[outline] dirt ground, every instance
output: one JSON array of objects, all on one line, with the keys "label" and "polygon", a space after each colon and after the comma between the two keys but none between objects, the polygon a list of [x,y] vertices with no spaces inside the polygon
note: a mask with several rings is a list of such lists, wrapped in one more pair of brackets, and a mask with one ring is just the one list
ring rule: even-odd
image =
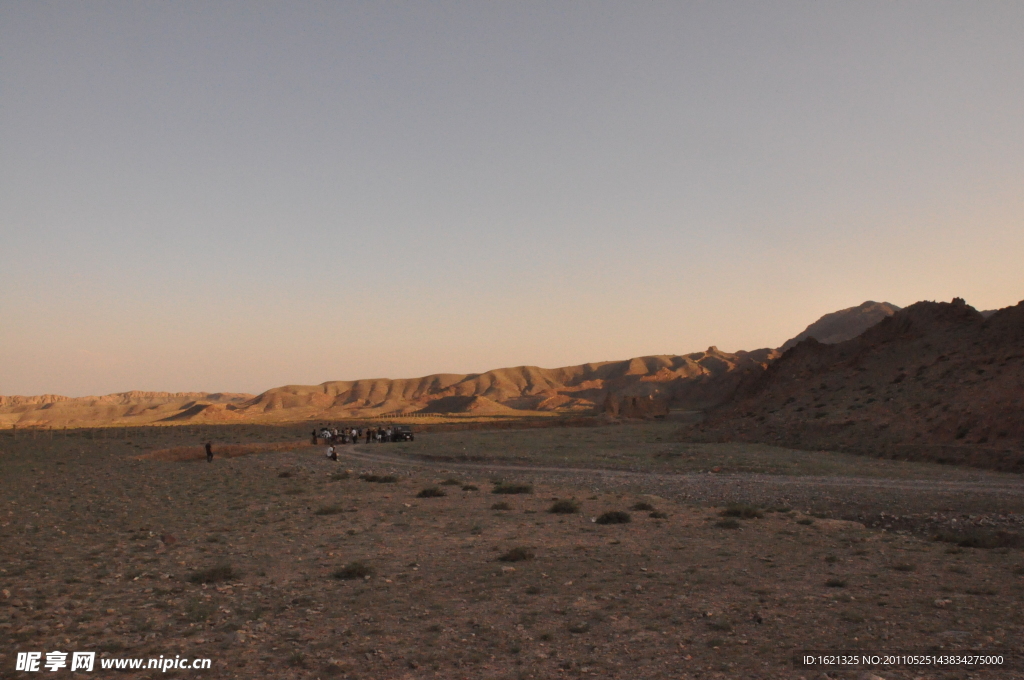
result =
[{"label": "dirt ground", "polygon": [[[186,462],[139,460],[139,453],[183,444],[182,433],[135,431],[130,438],[89,439],[81,431],[50,437],[0,437],[0,677],[40,677],[14,670],[18,651],[95,651],[107,657],[212,658],[211,670],[93,672],[83,677],[325,678],[863,678],[1022,678],[1024,558],[1017,547],[973,548],[930,539],[932,530],[960,530],[959,537],[1015,536],[1024,508],[1024,485],[1016,475],[759,446],[695,445],[669,441],[672,423],[638,425],[421,434],[414,443],[342,446],[337,464],[289,430],[248,433],[258,443],[293,438],[291,450]],[[803,653],[951,654],[969,651],[1006,658],[1004,667],[799,667],[793,658]],[[214,432],[216,443],[244,443],[240,429],[194,432],[197,447]],[[493,494],[496,481],[532,487],[530,493]],[[630,515],[630,523],[600,524],[594,520],[615,510]],[[577,512],[549,513],[557,500],[574,500]],[[430,487],[445,495],[420,497]]]}]

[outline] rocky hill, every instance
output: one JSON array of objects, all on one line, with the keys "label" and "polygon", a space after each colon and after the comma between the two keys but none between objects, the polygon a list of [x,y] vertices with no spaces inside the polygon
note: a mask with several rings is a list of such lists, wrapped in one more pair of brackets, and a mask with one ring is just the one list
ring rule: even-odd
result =
[{"label": "rocky hill", "polygon": [[74,399],[57,396],[0,398],[0,423],[4,426],[47,427],[196,422],[280,422],[304,420],[334,420],[392,415],[457,413],[496,416],[534,415],[555,412],[641,417],[665,413],[669,404],[703,410],[729,398],[741,384],[756,379],[779,353],[769,349],[729,354],[711,346],[707,351],[675,356],[654,356],[549,369],[527,366],[494,370],[479,374],[438,374],[412,379],[374,379],[276,387],[258,395],[190,393],[129,393]]},{"label": "rocky hill", "polygon": [[885,302],[866,301],[860,305],[824,315],[799,334],[782,345],[780,351],[784,352],[807,338],[813,338],[822,344],[833,344],[845,341],[856,337],[885,318],[900,310],[898,306]]},{"label": "rocky hill", "polygon": [[854,339],[828,346],[810,337],[789,349],[756,380],[742,387],[733,399],[713,410],[704,423],[681,433],[682,437],[700,441],[757,441],[807,449],[815,448],[1024,471],[1024,302],[992,313],[987,318],[958,298],[949,303],[921,302],[891,314]]},{"label": "rocky hill", "polygon": [[728,399],[741,383],[758,377],[778,353],[767,349],[750,352],[725,353],[712,346],[706,351],[686,355],[652,356],[550,369],[528,366],[493,370],[480,374],[439,374],[404,380],[380,379],[326,382],[315,386],[292,385],[272,389],[248,401],[226,407],[251,420],[300,419],[314,417],[323,419],[437,413],[468,413],[500,415],[524,415],[541,412],[597,413],[607,411],[617,412],[621,402],[655,404],[668,403],[687,408],[707,408]]},{"label": "rocky hill", "polygon": [[243,402],[254,395],[246,394],[191,392],[178,393],[132,391],[99,396],[74,398],[57,395],[19,396],[0,396],[0,427],[70,427],[152,423],[174,417],[198,406],[224,409],[225,405]]}]

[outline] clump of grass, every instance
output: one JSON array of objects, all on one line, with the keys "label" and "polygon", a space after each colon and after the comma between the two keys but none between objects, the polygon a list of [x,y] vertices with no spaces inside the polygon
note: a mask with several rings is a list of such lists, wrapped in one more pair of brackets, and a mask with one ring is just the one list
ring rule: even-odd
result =
[{"label": "clump of grass", "polygon": [[292,652],[288,658],[288,665],[292,667],[301,668],[306,668],[305,656],[300,652],[296,651]]},{"label": "clump of grass", "polygon": [[664,512],[658,511],[654,511],[649,514],[649,518],[660,519],[668,519],[668,514]]},{"label": "clump of grass", "polygon": [[428,487],[423,489],[417,494],[417,498],[425,498],[444,497],[448,494],[444,490],[437,487]]},{"label": "clump of grass", "polygon": [[344,472],[336,472],[331,474],[330,479],[333,481],[340,481],[349,479],[352,476],[346,471]]},{"label": "clump of grass", "polygon": [[476,486],[471,484],[467,484],[460,487],[464,491],[477,491],[480,489]]},{"label": "clump of grass", "polygon": [[826,581],[825,586],[831,588],[842,588],[846,587],[847,583],[845,580],[837,578],[832,578]]},{"label": "clump of grass", "polygon": [[360,561],[352,561],[343,567],[333,572],[332,576],[337,579],[342,580],[348,580],[361,579],[371,575],[375,572],[372,567]]},{"label": "clump of grass", "polygon": [[460,486],[464,483],[457,479],[453,478],[449,478],[439,483],[440,485],[447,486]]},{"label": "clump of grass", "polygon": [[841,612],[839,617],[842,621],[850,623],[863,623],[865,619],[864,616],[856,612],[845,611],[847,612]]},{"label": "clump of grass", "polygon": [[278,477],[281,478],[290,478],[294,476],[292,472],[288,470],[285,470],[278,473]]},{"label": "clump of grass", "polygon": [[622,524],[631,522],[631,517],[627,512],[621,511],[608,511],[599,516],[596,520],[596,524]]},{"label": "clump of grass", "polygon": [[813,524],[814,520],[810,518],[803,518],[796,521],[796,523],[800,525],[809,526]]},{"label": "clump of grass", "polygon": [[654,511],[655,507],[651,504],[647,502],[637,502],[629,509],[636,511]]},{"label": "clump of grass", "polygon": [[912,564],[908,563],[897,563],[890,566],[894,571],[905,572],[910,572],[915,570],[916,566]]},{"label": "clump of grass", "polygon": [[554,502],[547,512],[557,514],[573,514],[579,511],[580,505],[575,500],[562,499]]},{"label": "clump of grass", "polygon": [[833,564],[839,561],[837,556],[833,554],[829,554],[824,557],[824,560],[826,563]]},{"label": "clump of grass", "polygon": [[746,519],[751,519],[764,517],[762,511],[755,506],[743,504],[733,503],[719,513],[722,517],[730,517]]},{"label": "clump of grass", "polygon": [[720,632],[730,632],[733,627],[729,621],[725,620],[712,620],[708,622],[708,627],[712,630]]},{"label": "clump of grass", "polygon": [[491,493],[498,494],[528,494],[533,493],[533,487],[529,484],[520,484],[504,482],[499,482],[494,485]]},{"label": "clump of grass", "polygon": [[580,622],[569,625],[567,628],[570,633],[576,634],[580,634],[587,633],[590,629],[590,623],[583,621],[585,622]]},{"label": "clump of grass", "polygon": [[499,557],[498,560],[504,562],[518,562],[532,560],[535,556],[533,552],[527,548],[523,547],[516,547],[509,550]]},{"label": "clump of grass", "polygon": [[238,579],[240,575],[229,563],[223,563],[203,570],[192,573],[189,577],[189,581],[196,584],[211,583]]},{"label": "clump of grass", "polygon": [[512,510],[512,506],[506,502],[502,501],[500,502],[494,503],[491,507],[492,510],[499,511],[508,511]]},{"label": "clump of grass", "polygon": [[335,504],[333,505],[323,506],[317,509],[314,514],[320,516],[339,514],[344,512],[344,508],[339,505]]},{"label": "clump of grass", "polygon": [[959,532],[942,531],[934,535],[932,540],[951,543],[963,548],[992,549],[1001,548],[1015,548],[1024,546],[1024,539],[1018,534],[1005,531],[999,531],[991,532],[974,529],[970,529]]},{"label": "clump of grass", "polygon": [[719,521],[715,523],[715,526],[726,529],[737,529],[741,527],[740,523],[736,519],[732,518],[727,518]]},{"label": "clump of grass", "polygon": [[396,483],[399,481],[397,476],[391,475],[361,474],[360,477],[363,481],[374,483]]}]

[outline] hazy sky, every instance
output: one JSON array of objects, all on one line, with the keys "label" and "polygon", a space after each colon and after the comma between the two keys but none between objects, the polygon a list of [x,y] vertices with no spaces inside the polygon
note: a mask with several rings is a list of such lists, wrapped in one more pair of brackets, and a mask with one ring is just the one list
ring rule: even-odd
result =
[{"label": "hazy sky", "polygon": [[823,314],[871,299],[901,304],[960,296],[981,310],[1016,304],[1024,288],[1024,2],[215,2],[0,2],[0,394],[99,394],[130,389],[258,392],[282,384],[484,370],[524,364],[550,367],[652,354],[777,346]]}]

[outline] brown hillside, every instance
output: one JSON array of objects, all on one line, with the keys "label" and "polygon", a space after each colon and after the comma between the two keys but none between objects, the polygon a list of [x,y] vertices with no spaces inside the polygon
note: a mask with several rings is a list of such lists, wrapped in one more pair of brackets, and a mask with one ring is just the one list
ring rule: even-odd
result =
[{"label": "brown hillside", "polygon": [[293,385],[272,389],[237,406],[239,413],[254,420],[289,420],[313,417],[326,419],[375,416],[385,414],[474,412],[513,415],[519,412],[553,411],[577,413],[602,412],[610,393],[617,401],[624,397],[650,397],[687,408],[707,408],[728,399],[742,382],[756,379],[778,353],[768,349],[749,352],[726,353],[713,348],[684,356],[654,356],[550,369],[528,366],[501,369],[470,375],[441,374],[402,380],[383,379],[327,382],[314,386]]},{"label": "brown hillside", "polygon": [[[253,396],[248,394],[185,392],[177,393],[132,391],[107,395],[72,398],[58,395],[24,396],[0,396],[0,427],[76,427],[121,424],[146,424],[168,419],[194,408],[199,404],[218,404],[222,410],[225,405],[243,402]],[[193,411],[198,415],[203,409]],[[204,419],[209,420],[209,413]]]},{"label": "brown hillside", "polygon": [[257,396],[232,394],[134,392],[74,399],[55,395],[32,397],[0,397],[0,427],[74,427],[108,425],[143,425],[152,423],[281,422],[312,419],[331,420],[385,415],[458,413],[496,416],[535,415],[539,412],[578,414],[609,413],[623,417],[645,417],[662,414],[669,403],[682,408],[709,408],[729,398],[742,383],[755,380],[778,353],[768,349],[747,352],[725,353],[714,348],[682,356],[652,356],[550,369],[528,366],[499,369],[480,374],[439,374],[411,379],[378,379],[326,382],[315,386],[292,385],[271,389]]},{"label": "brown hillside", "polygon": [[784,352],[807,338],[812,338],[824,344],[833,344],[845,341],[856,337],[885,318],[900,310],[898,306],[885,302],[866,301],[860,305],[824,315],[799,334],[782,345],[780,351]]},{"label": "brown hillside", "polygon": [[1024,388],[1024,303],[995,312],[987,319],[959,298],[950,303],[921,302],[893,314],[854,339],[829,346],[808,338],[786,352],[757,380],[743,387],[732,401],[713,410],[706,422],[681,435],[699,440],[768,442],[803,448],[815,448],[975,465],[1008,470],[1024,470],[1024,411],[1021,399]]}]

